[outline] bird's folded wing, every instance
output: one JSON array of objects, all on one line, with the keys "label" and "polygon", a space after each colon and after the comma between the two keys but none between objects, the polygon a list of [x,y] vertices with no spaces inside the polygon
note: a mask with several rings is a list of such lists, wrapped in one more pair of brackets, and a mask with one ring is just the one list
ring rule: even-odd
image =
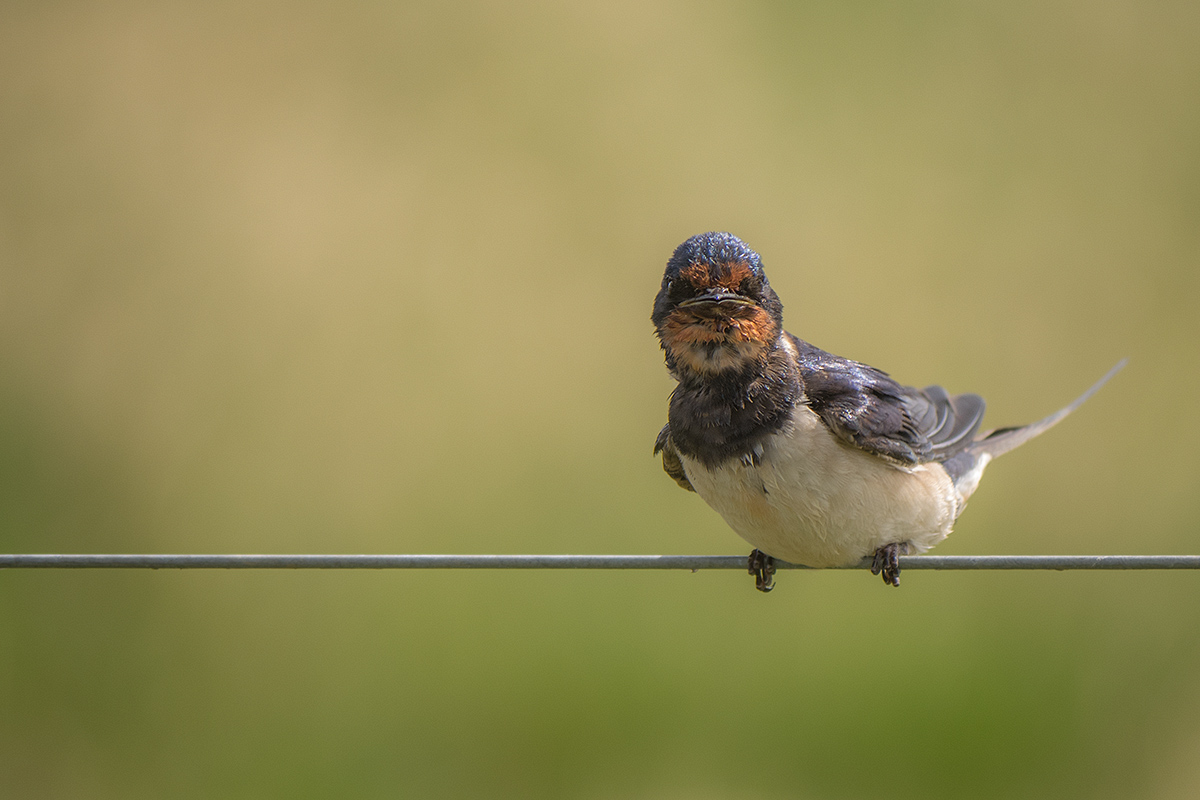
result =
[{"label": "bird's folded wing", "polygon": [[902,465],[913,465],[929,461],[942,461],[959,452],[971,442],[980,424],[985,406],[983,398],[972,394],[951,396],[939,386],[930,386],[922,390],[902,385],[878,369],[825,352],[793,336],[799,368],[808,404],[835,436],[867,452]]},{"label": "bird's folded wing", "polygon": [[670,438],[670,425],[665,425],[659,433],[655,443],[654,454],[662,453],[663,470],[683,488],[689,491],[695,491],[685,473],[679,454]]}]

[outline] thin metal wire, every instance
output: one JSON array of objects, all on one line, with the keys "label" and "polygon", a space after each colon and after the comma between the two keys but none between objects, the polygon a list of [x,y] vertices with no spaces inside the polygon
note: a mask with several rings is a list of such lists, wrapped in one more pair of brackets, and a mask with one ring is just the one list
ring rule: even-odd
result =
[{"label": "thin metal wire", "polygon": [[[0,569],[36,568],[199,569],[643,569],[657,570],[747,569],[747,556],[657,555],[348,555],[161,554],[0,554]],[[900,567],[904,570],[1129,570],[1200,569],[1200,555],[948,555],[900,557]],[[803,566],[777,561],[779,569],[809,569]],[[870,558],[861,563],[840,569],[862,569],[870,567]]]}]

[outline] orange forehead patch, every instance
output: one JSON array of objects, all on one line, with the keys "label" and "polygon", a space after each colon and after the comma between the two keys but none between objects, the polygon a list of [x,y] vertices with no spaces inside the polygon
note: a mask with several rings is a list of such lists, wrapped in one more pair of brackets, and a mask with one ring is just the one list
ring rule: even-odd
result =
[{"label": "orange forehead patch", "polygon": [[694,261],[681,271],[680,275],[694,287],[703,290],[720,287],[733,292],[737,292],[743,281],[753,275],[753,271],[747,262],[742,261],[722,262],[718,265],[715,276],[707,265]]}]

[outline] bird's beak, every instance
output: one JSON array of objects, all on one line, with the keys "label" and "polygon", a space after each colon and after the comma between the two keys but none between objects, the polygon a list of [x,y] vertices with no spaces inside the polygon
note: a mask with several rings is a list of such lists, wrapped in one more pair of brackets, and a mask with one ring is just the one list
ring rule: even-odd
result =
[{"label": "bird's beak", "polygon": [[678,308],[684,308],[711,304],[749,306],[755,305],[754,301],[749,298],[720,287],[709,290],[698,296],[679,303]]}]

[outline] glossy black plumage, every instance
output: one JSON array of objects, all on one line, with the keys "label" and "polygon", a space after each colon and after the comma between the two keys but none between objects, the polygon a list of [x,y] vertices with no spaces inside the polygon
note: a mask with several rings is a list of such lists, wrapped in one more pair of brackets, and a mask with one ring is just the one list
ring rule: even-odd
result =
[{"label": "glossy black plumage", "polygon": [[797,353],[798,370],[807,403],[838,438],[863,450],[901,464],[913,465],[929,461],[944,461],[967,447],[980,425],[985,408],[984,400],[974,393],[951,396],[940,386],[930,386],[923,390],[901,385],[881,370],[831,354],[789,334]]}]

